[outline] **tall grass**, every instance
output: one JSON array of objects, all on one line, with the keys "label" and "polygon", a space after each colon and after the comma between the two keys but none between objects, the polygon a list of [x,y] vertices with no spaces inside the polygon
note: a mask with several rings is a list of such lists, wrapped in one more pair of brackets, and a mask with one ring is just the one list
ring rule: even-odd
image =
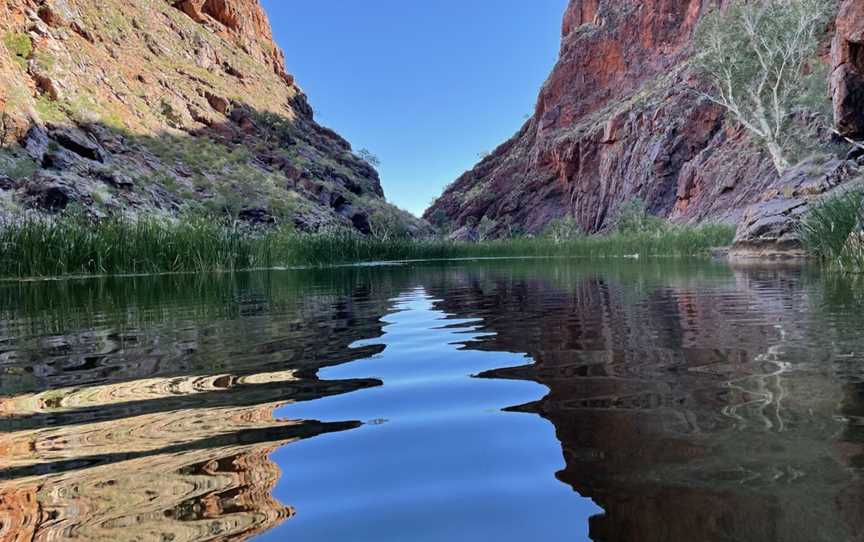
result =
[{"label": "tall grass", "polygon": [[460,243],[436,239],[379,239],[342,231],[319,234],[299,234],[290,229],[277,229],[264,232],[250,232],[220,221],[204,218],[192,218],[176,222],[148,219],[130,220],[115,218],[94,222],[82,216],[73,215],[52,218],[29,218],[10,221],[0,226],[0,276],[17,278],[74,275],[104,275],[182,272],[230,271],[243,269],[300,266],[319,266],[372,261],[490,257],[611,257],[627,255],[683,257],[707,253],[712,247],[728,245],[734,233],[729,226],[712,225],[695,228],[673,227],[657,232],[616,233],[605,236],[583,236],[567,240],[539,239],[517,239],[476,243]]},{"label": "tall grass", "polygon": [[810,254],[838,270],[861,272],[864,268],[864,244],[859,229],[864,222],[864,210],[861,205],[864,200],[864,191],[852,190],[841,194],[831,196],[812,208],[804,218],[799,227],[800,234],[803,244]]}]

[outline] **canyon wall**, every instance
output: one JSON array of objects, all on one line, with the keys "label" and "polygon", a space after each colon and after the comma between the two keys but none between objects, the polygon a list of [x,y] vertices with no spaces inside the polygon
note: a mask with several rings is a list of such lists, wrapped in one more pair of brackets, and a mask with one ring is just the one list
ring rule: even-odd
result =
[{"label": "canyon wall", "polygon": [[286,69],[282,50],[274,43],[267,15],[257,0],[9,0],[0,9],[0,214],[30,209],[53,213],[76,203],[98,217],[111,213],[178,215],[188,209],[230,213],[245,221],[258,223],[291,222],[304,231],[342,224],[368,233],[377,213],[396,214],[413,228],[421,223],[385,204],[377,171],[354,153],[346,139],[318,124],[303,92]]},{"label": "canyon wall", "polygon": [[[745,131],[720,108],[695,92],[701,84],[689,68],[693,35],[703,15],[725,3],[718,0],[571,0],[564,16],[560,58],[540,92],[534,115],[512,139],[454,182],[424,215],[433,223],[453,230],[469,228],[484,218],[492,224],[492,234],[539,233],[553,219],[572,216],[585,231],[598,232],[610,227],[621,204],[638,197],[644,201],[651,213],[680,223],[723,222],[741,224],[746,241],[774,243],[788,241],[789,223],[809,198],[817,196],[854,177],[858,163],[847,163],[844,156],[791,172],[785,179],[778,179],[767,157]],[[838,114],[854,124],[863,107],[857,98],[858,84],[850,68],[832,79],[849,83],[834,93],[845,104],[837,107]],[[852,14],[862,10],[858,2],[846,1],[838,25],[859,39],[864,28]],[[834,59],[858,58],[857,46],[834,55]],[[774,200],[783,195],[792,199],[784,204]],[[830,63],[827,44],[822,56]]]}]

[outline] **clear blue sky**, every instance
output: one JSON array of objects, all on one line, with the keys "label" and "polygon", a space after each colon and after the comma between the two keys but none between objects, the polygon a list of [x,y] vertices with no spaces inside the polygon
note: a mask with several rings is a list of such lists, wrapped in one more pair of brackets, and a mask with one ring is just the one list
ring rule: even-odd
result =
[{"label": "clear blue sky", "polygon": [[477,162],[478,153],[492,150],[516,132],[533,109],[539,89],[556,61],[560,38],[561,18],[568,0],[314,0],[310,1],[262,0],[269,14],[277,41],[286,52],[287,67],[307,94],[320,122],[344,135],[356,149],[367,148],[380,157],[382,182],[389,201],[419,215],[444,187]]}]

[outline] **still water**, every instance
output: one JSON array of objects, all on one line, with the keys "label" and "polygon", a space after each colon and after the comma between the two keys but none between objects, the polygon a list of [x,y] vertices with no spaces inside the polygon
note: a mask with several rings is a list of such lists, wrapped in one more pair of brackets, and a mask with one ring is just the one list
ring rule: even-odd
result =
[{"label": "still water", "polygon": [[583,263],[539,260],[435,263],[198,277],[168,276],[0,284],[0,541],[390,540],[395,541],[847,541],[864,540],[864,284],[800,268],[735,268],[712,262]]}]

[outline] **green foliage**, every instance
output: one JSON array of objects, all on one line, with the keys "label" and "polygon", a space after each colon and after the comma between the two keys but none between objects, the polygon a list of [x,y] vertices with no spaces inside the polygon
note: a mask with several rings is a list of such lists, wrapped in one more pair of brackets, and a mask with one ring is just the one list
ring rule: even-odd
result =
[{"label": "green foliage", "polygon": [[486,241],[492,239],[493,232],[494,232],[498,225],[496,221],[492,219],[487,216],[483,216],[477,226],[477,231],[480,241]]},{"label": "green foliage", "polygon": [[824,111],[828,100],[826,88],[827,77],[818,69],[820,62],[817,56],[817,49],[836,2],[832,0],[737,0],[724,10],[716,10],[704,18],[697,31],[695,41],[697,53],[694,60],[695,69],[712,87],[704,96],[727,109],[769,152],[776,168],[781,174],[789,167],[793,152],[802,133],[794,125],[796,112],[806,110],[812,112]]},{"label": "green foliage", "polygon": [[202,272],[295,266],[318,266],[358,262],[479,257],[619,257],[627,255],[686,257],[708,252],[712,247],[729,244],[734,233],[732,228],[714,225],[697,228],[673,228],[661,233],[638,233],[585,237],[559,242],[542,239],[516,239],[478,243],[460,243],[434,239],[419,240],[402,237],[379,238],[362,236],[350,230],[338,229],[320,234],[297,234],[290,226],[262,232],[245,230],[232,221],[192,213],[175,222],[143,218],[135,221],[116,217],[96,222],[81,212],[70,212],[55,218],[18,217],[0,225],[0,243],[4,256],[0,261],[0,276],[15,277],[172,272]]},{"label": "green foliage", "polygon": [[4,35],[3,43],[14,59],[25,71],[27,67],[27,61],[32,54],[33,50],[33,46],[31,38],[27,34],[10,32]]},{"label": "green foliage", "polygon": [[409,239],[412,237],[412,232],[409,227],[412,219],[407,212],[401,210],[394,206],[387,203],[374,200],[368,198],[364,198],[364,202],[366,206],[371,206],[370,221],[371,235],[378,240]]},{"label": "green foliage", "polygon": [[618,210],[618,215],[615,221],[615,230],[620,233],[624,234],[633,233],[659,233],[665,230],[669,226],[665,221],[648,213],[647,206],[644,201],[639,198],[633,198],[620,206]]},{"label": "green foliage", "polygon": [[175,110],[174,106],[167,100],[163,99],[160,103],[160,111],[163,117],[168,121],[169,125],[176,126],[182,125],[182,118],[179,113]]},{"label": "green foliage", "polygon": [[67,116],[59,103],[52,100],[46,95],[43,94],[37,98],[35,107],[41,119],[46,122],[62,122],[66,120]]},{"label": "green foliage", "polygon": [[12,179],[19,179],[31,177],[38,170],[38,164],[19,148],[17,149],[0,149],[0,174],[4,175]]},{"label": "green foliage", "polygon": [[831,196],[811,209],[799,225],[799,232],[805,248],[815,257],[840,270],[864,270],[864,250],[859,231],[864,222],[864,190],[852,190],[845,193]]},{"label": "green foliage", "polygon": [[40,52],[35,55],[35,59],[38,66],[41,70],[48,72],[53,71],[56,64],[56,58],[50,54],[45,52]]},{"label": "green foliage", "polygon": [[542,233],[543,237],[558,243],[579,238],[585,235],[583,230],[574,217],[567,216],[562,218],[554,219],[547,224]]},{"label": "green foliage", "polygon": [[256,111],[251,112],[253,122],[261,131],[262,137],[269,146],[284,147],[292,145],[294,143],[297,131],[292,121],[280,115],[266,111]]},{"label": "green foliage", "polygon": [[357,157],[358,157],[372,166],[376,168],[381,166],[381,162],[379,157],[366,148],[363,148],[356,152]]}]

